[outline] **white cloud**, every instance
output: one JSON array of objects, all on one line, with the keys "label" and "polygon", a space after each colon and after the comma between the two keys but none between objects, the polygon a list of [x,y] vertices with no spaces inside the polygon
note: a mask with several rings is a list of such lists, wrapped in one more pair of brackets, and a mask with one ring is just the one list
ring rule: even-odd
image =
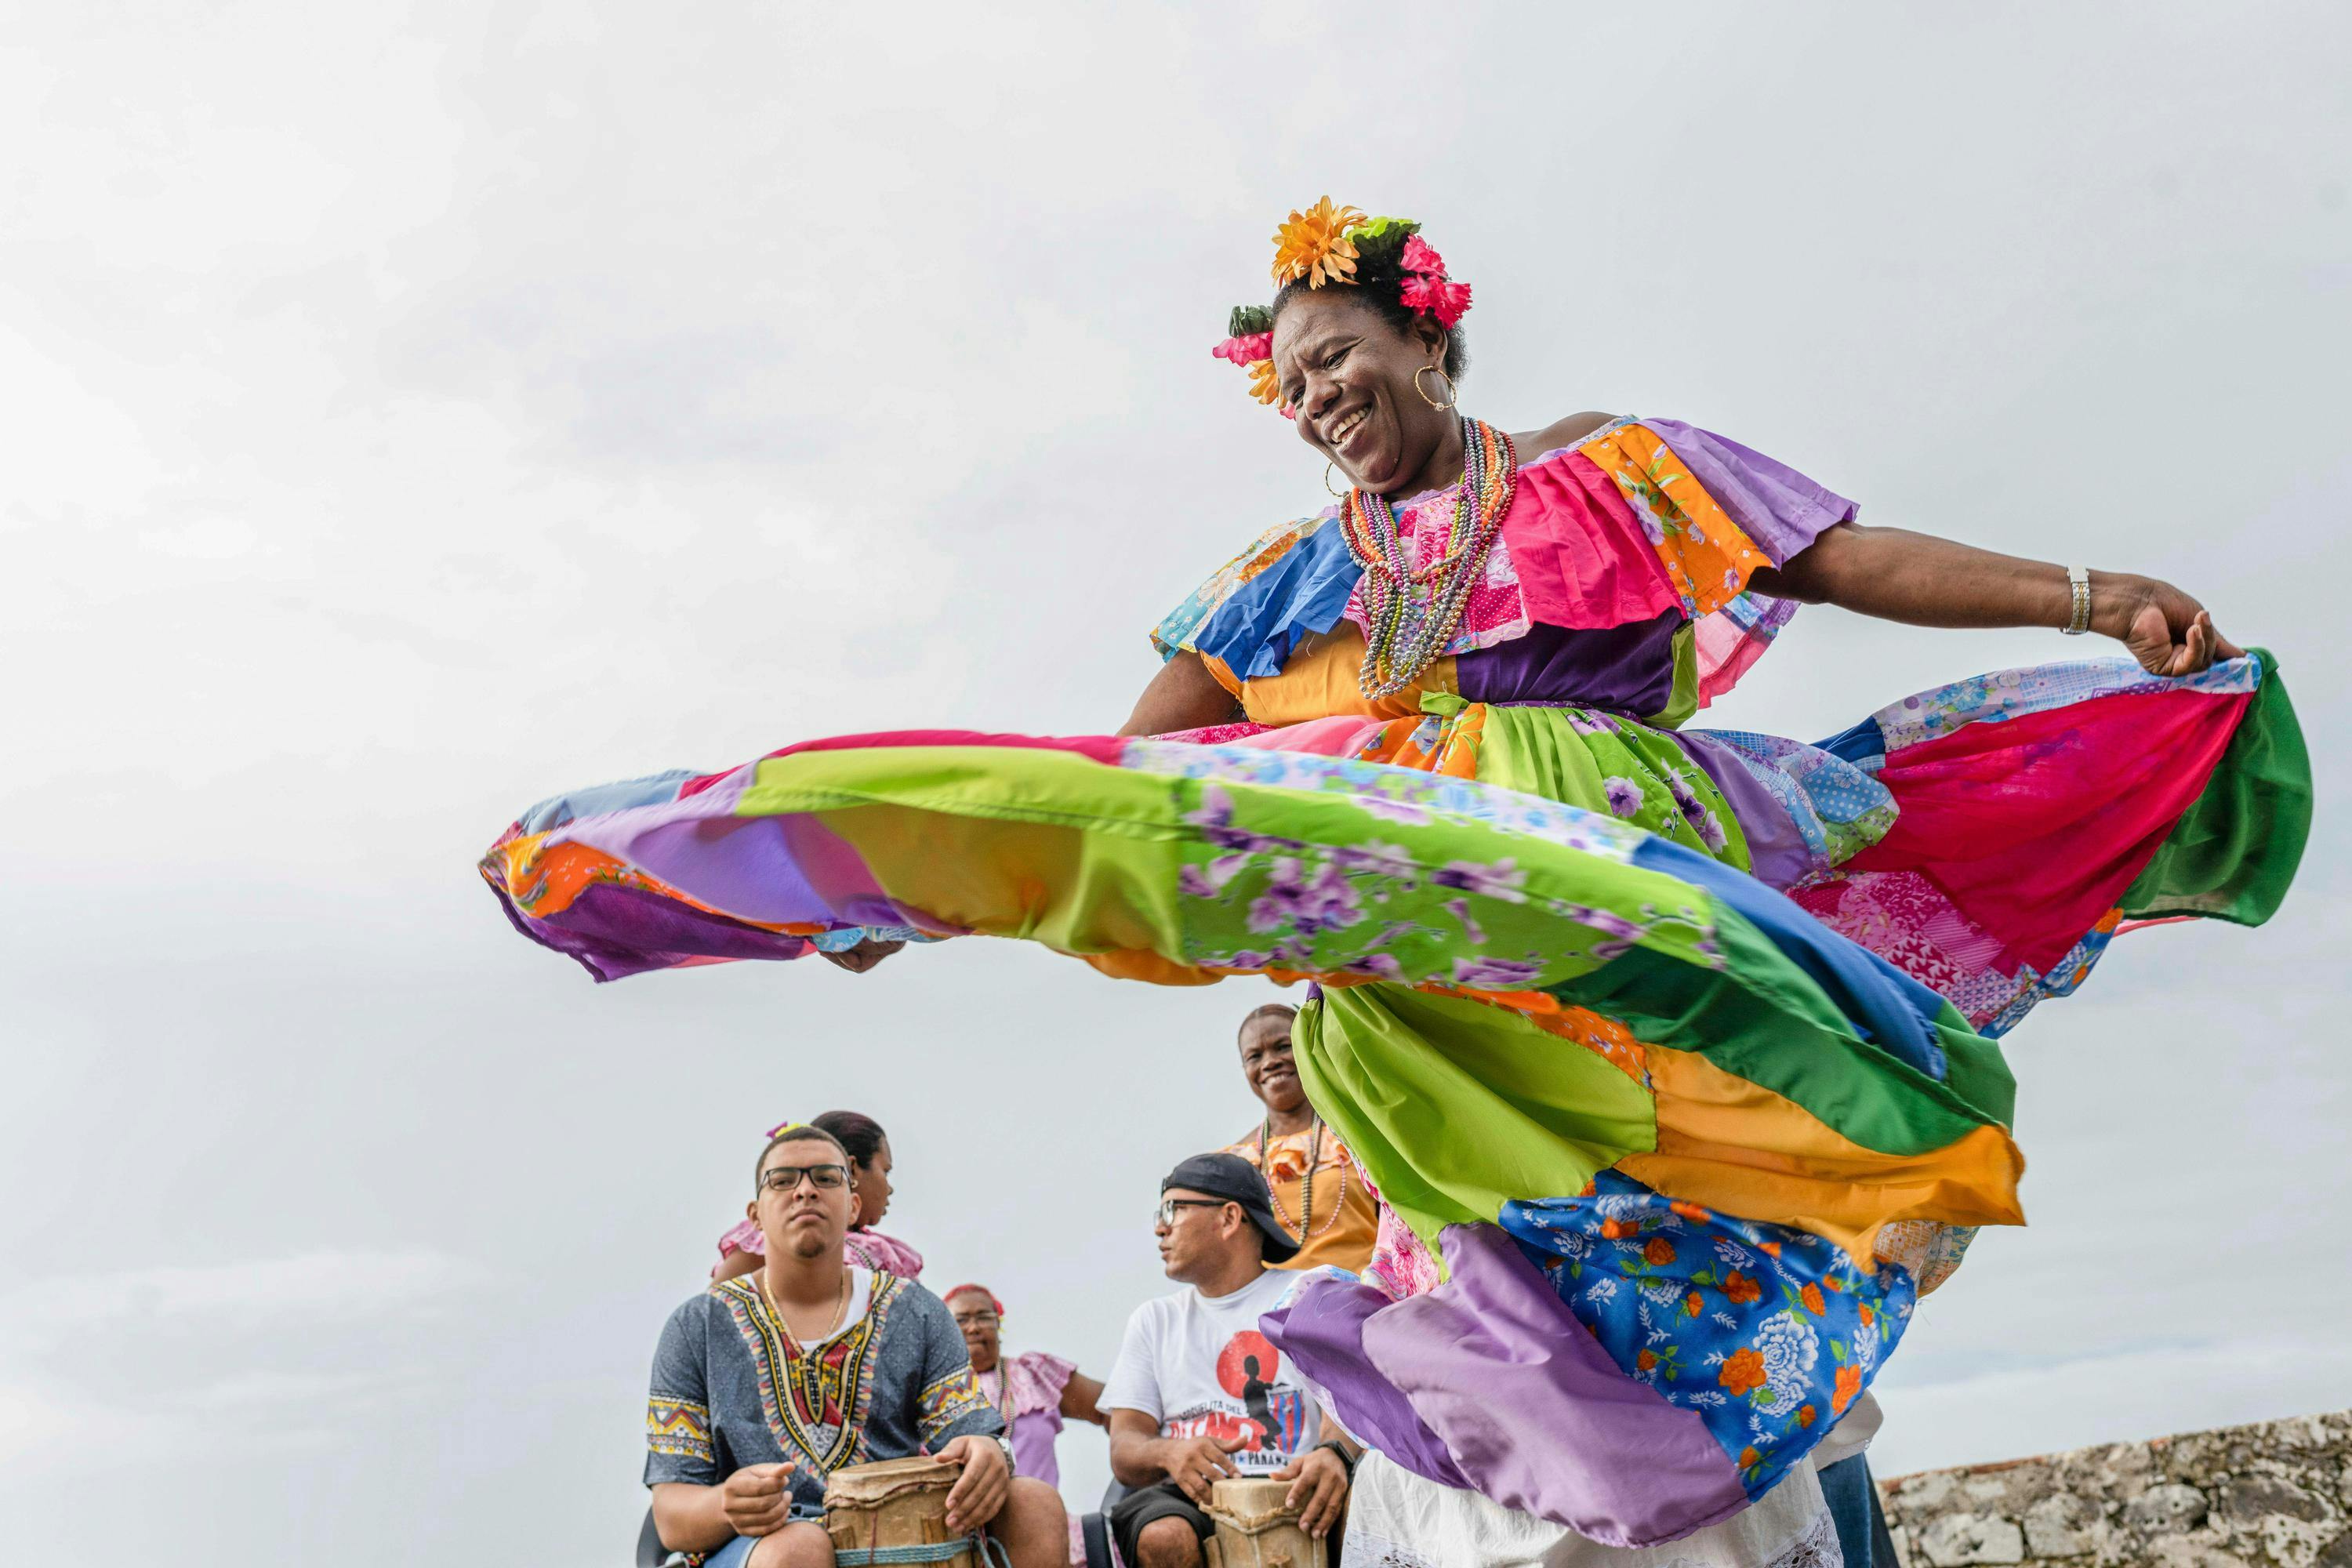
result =
[{"label": "white cloud", "polygon": [[192,1267],[151,1268],[43,1279],[0,1298],[0,1323],[11,1336],[68,1327],[111,1328],[133,1319],[148,1331],[195,1326],[254,1329],[274,1324],[383,1320],[448,1304],[462,1292],[479,1289],[490,1277],[481,1266],[426,1248],[394,1251],[321,1250],[286,1258]]}]

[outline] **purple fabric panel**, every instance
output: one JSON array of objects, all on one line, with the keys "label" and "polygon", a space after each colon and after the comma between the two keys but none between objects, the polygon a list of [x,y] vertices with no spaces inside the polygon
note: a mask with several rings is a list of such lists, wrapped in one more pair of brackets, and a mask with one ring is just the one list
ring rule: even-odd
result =
[{"label": "purple fabric panel", "polygon": [[1758,780],[1734,749],[1700,732],[1665,731],[1716,784],[1737,818],[1747,839],[1751,858],[1750,876],[1775,889],[1785,891],[1815,868],[1817,858],[1785,806]]},{"label": "purple fabric panel", "polygon": [[1637,1548],[1672,1540],[1737,1513],[1750,1502],[1731,1461],[1703,1423],[1619,1369],[1506,1233],[1491,1224],[1449,1226],[1440,1240],[1451,1275],[1436,1290],[1396,1303],[1364,1324],[1362,1351],[1441,1441],[1477,1491],[1502,1505],[1538,1514],[1608,1544]]},{"label": "purple fabric panel", "polygon": [[795,816],[736,816],[734,811],[751,772],[742,770],[707,791],[672,802],[579,819],[549,837],[550,844],[571,840],[602,850],[698,900],[742,920],[768,923],[887,923],[846,915],[845,905],[862,899],[870,913],[881,895],[856,853],[813,818]]},{"label": "purple fabric panel", "polygon": [[1364,1352],[1363,1337],[1368,1321],[1392,1304],[1384,1293],[1360,1281],[1327,1275],[1309,1275],[1284,1306],[1261,1317],[1260,1327],[1278,1351],[1330,1396],[1336,1416],[1349,1431],[1412,1472],[1447,1486],[1467,1489],[1472,1484],[1400,1391],[1377,1373]]},{"label": "purple fabric panel", "polygon": [[493,888],[517,929],[531,939],[576,959],[600,982],[675,965],[687,959],[793,959],[805,954],[812,945],[803,938],[754,929],[635,888],[601,882],[583,889],[568,908],[548,921],[521,915],[503,889]]},{"label": "purple fabric panel", "polygon": [[1644,418],[1641,422],[1662,438],[1725,510],[1776,565],[1785,563],[1830,526],[1855,519],[1857,503],[1825,489],[1801,473],[1738,443],[1678,421]]},{"label": "purple fabric panel", "polygon": [[1455,657],[1459,695],[1473,702],[1568,702],[1625,714],[1646,714],[1663,710],[1671,696],[1675,672],[1673,639],[1683,618],[1678,612],[1669,612],[1651,620],[1602,629],[1570,630],[1537,622],[1523,637]]},{"label": "purple fabric panel", "polygon": [[1013,1417],[1009,1434],[1014,1455],[1016,1475],[1039,1479],[1050,1487],[1058,1487],[1058,1465],[1055,1444],[1063,1421],[1058,1410],[1028,1412]]}]

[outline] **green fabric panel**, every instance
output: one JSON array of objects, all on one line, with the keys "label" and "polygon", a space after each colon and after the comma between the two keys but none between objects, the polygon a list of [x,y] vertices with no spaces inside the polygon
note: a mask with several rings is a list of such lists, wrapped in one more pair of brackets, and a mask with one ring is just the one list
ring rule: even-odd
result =
[{"label": "green fabric panel", "polygon": [[2251,926],[2264,923],[2282,903],[2307,842],[2314,795],[2308,754],[2294,709],[2270,651],[2256,648],[2264,674],[2207,785],[2119,900],[2127,919],[2193,914]]},{"label": "green fabric panel", "polygon": [[1635,949],[1599,970],[1549,990],[1562,1001],[1599,1011],[1623,1023],[1640,1040],[1706,1056],[1714,1064],[1791,1100],[1849,1140],[1879,1152],[1909,1156],[1941,1148],[1988,1121],[2006,1126],[2013,1110],[2014,1083],[1994,1046],[1967,1027],[1948,1005],[1936,1028],[1950,1063],[1950,1079],[1939,1083],[1858,1037],[1817,984],[1738,912],[1717,906],[1714,917],[1726,969],[1703,971]]},{"label": "green fabric panel", "polygon": [[[763,763],[738,808],[739,816],[822,814],[824,825],[861,856],[874,883],[911,907],[992,933],[1036,939],[1069,952],[1144,950],[1183,963],[1514,990],[1554,984],[1592,968],[1628,939],[1703,964],[1709,901],[1673,876],[1631,866],[1600,838],[1592,851],[1414,806],[1343,793],[1107,767],[1079,754],[1039,749],[912,747],[804,752]],[[1443,790],[1447,781],[1408,775],[1412,789]],[[1209,823],[1212,791],[1224,814]]]},{"label": "green fabric panel", "polygon": [[[1752,865],[1743,829],[1715,782],[1675,741],[1636,723],[1591,710],[1489,705],[1486,710],[1477,755],[1479,782],[1532,794],[1621,819],[1745,871]],[[1720,830],[1722,843],[1712,845],[1682,809],[1674,792],[1677,786],[1696,802]],[[1622,816],[1612,807],[1611,783],[1639,785],[1643,795],[1640,809]]]},{"label": "green fabric panel", "polygon": [[1295,1057],[1309,1100],[1330,1121],[1399,1215],[1426,1240],[1446,1224],[1496,1220],[1506,1199],[1572,1194],[1623,1155],[1655,1148],[1655,1103],[1644,1087],[1586,1047],[1543,1032],[1517,1013],[1466,1000],[1377,984],[1331,988],[1302,1008],[1294,1026]]},{"label": "green fabric panel", "polygon": [[1698,706],[1698,683],[1695,642],[1696,622],[1686,619],[1677,627],[1671,643],[1673,681],[1666,705],[1656,713],[1646,717],[1643,721],[1663,729],[1677,729],[1696,712]]}]

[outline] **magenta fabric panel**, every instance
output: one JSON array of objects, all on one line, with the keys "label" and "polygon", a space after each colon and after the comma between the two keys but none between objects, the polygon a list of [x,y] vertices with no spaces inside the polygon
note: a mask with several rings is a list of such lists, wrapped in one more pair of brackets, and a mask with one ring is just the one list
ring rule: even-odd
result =
[{"label": "magenta fabric panel", "polygon": [[1876,775],[1898,804],[1897,820],[1882,839],[1843,864],[1851,871],[1917,870],[1942,890],[1964,918],[2004,944],[2003,970],[2021,963],[2046,973],[2110,910],[2205,786],[2251,699],[2160,690],[2111,695],[1994,722],[1969,722],[1949,734],[1889,751]]},{"label": "magenta fabric panel", "polygon": [[1605,628],[1643,622],[1680,608],[1681,598],[1636,518],[1607,475],[1579,452],[1565,451],[1519,471],[1517,492],[1501,531],[1531,620],[1570,629]]}]

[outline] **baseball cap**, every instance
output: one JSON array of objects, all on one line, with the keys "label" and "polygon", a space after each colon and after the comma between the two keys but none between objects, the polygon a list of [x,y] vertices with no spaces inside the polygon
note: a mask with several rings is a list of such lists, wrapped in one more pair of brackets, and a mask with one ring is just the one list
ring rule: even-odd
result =
[{"label": "baseball cap", "polygon": [[1227,1152],[1195,1155],[1180,1163],[1162,1181],[1160,1191],[1180,1187],[1240,1205],[1264,1235],[1264,1257],[1270,1263],[1286,1262],[1297,1255],[1300,1246],[1274,1215],[1268,1184],[1261,1173],[1244,1159]]}]

